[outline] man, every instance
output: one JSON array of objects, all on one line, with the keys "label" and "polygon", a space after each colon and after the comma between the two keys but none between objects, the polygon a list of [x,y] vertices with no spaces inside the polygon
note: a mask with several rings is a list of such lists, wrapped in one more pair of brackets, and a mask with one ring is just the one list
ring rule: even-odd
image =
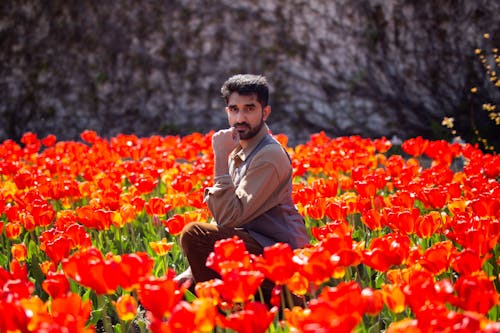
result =
[{"label": "man", "polygon": [[225,109],[230,128],[217,131],[212,138],[212,144],[214,155],[214,185],[205,190],[205,200],[214,218],[215,223],[191,223],[185,226],[180,237],[180,243],[189,263],[191,272],[187,271],[179,276],[178,281],[190,276],[196,282],[206,281],[218,277],[217,273],[206,266],[206,260],[216,241],[237,236],[244,242],[248,251],[254,254],[262,254],[265,247],[281,242],[290,244],[292,248],[302,247],[309,242],[303,219],[297,211],[292,200],[292,167],[290,159],[283,147],[270,135],[266,123],[272,108],[268,105],[269,89],[266,77],[248,74],[231,76],[220,89],[226,104]]}]

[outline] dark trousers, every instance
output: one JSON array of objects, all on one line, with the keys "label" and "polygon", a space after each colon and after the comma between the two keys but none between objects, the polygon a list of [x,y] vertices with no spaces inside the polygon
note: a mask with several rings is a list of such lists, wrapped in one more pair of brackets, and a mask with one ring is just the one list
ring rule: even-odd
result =
[{"label": "dark trousers", "polygon": [[[243,241],[249,253],[259,255],[263,253],[263,248],[247,231],[201,222],[192,222],[185,226],[180,236],[180,244],[189,263],[195,283],[206,281],[216,278],[220,278],[219,274],[206,266],[206,261],[209,254],[214,250],[214,246],[217,241],[237,236]],[[261,285],[261,289],[264,296],[264,302],[269,304],[273,283],[266,279]]]},{"label": "dark trousers", "polygon": [[[243,241],[248,252],[257,255],[261,255],[264,249],[249,233],[243,230],[220,226],[203,222],[192,222],[185,226],[180,236],[180,244],[188,260],[195,283],[207,281],[216,278],[220,278],[219,274],[205,265],[209,254],[213,251],[215,243],[219,240],[230,238],[236,235]],[[271,308],[270,300],[274,284],[271,280],[265,279],[260,288],[262,292],[255,295],[255,300],[266,303]],[[284,307],[304,306],[304,299],[295,295],[291,294],[291,299],[285,299]]]}]

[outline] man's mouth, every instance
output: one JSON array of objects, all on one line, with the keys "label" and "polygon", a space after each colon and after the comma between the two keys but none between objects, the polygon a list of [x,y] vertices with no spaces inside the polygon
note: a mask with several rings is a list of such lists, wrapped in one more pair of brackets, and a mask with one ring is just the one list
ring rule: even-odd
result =
[{"label": "man's mouth", "polygon": [[245,124],[235,124],[234,127],[237,131],[241,132],[242,131],[248,130],[250,127],[249,125]]}]

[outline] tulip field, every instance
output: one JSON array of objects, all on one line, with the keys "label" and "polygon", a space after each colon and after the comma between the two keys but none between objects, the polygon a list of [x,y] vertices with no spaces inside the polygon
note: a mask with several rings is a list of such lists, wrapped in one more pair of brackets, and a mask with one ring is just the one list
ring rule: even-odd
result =
[{"label": "tulip field", "polygon": [[[307,142],[286,148],[292,158],[294,170],[293,197],[299,211],[304,217],[310,237],[310,245],[294,250],[281,243],[266,248],[262,256],[249,255],[240,239],[234,238],[218,242],[206,264],[220,274],[221,278],[192,285],[176,283],[173,278],[188,266],[179,246],[178,237],[184,225],[192,221],[210,221],[211,217],[203,199],[203,190],[213,183],[212,133],[195,133],[184,136],[154,136],[142,138],[124,133],[106,139],[87,129],[78,141],[58,141],[53,134],[40,139],[35,133],[26,133],[19,143],[6,139],[0,146],[0,332],[371,332],[500,332],[500,245],[500,156],[485,153],[473,145],[415,137],[395,146],[386,138],[370,139],[357,136],[330,138],[323,132],[312,135]],[[270,307],[256,299],[265,278],[275,283]],[[283,306],[293,295],[301,303],[293,307]],[[286,146],[288,137],[279,133],[276,138]]]}]

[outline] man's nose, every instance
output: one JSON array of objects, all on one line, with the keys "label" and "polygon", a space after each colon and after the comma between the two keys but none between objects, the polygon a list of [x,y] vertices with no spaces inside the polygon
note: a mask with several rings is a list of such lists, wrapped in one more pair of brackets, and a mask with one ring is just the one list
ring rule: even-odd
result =
[{"label": "man's nose", "polygon": [[237,114],[237,122],[242,122],[245,118],[245,114],[241,109]]}]

